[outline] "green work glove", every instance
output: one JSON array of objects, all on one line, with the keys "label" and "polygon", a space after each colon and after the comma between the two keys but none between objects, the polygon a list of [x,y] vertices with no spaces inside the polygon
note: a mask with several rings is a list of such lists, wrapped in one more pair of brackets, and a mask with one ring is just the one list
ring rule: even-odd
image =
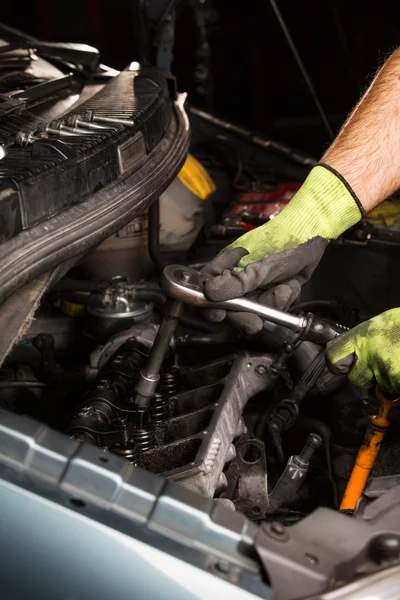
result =
[{"label": "green work glove", "polygon": [[385,392],[393,394],[400,393],[400,307],[388,311],[361,324],[329,343],[326,352],[328,363],[332,371],[338,373],[349,373],[349,379],[355,386],[362,387],[378,383]]},{"label": "green work glove", "polygon": [[[326,165],[320,164],[313,168],[303,185],[283,211],[274,219],[252,231],[245,234],[230,245],[203,269],[205,281],[204,292],[211,300],[220,301],[245,296],[266,304],[270,304],[281,310],[285,310],[294,302],[300,291],[301,285],[307,281],[318,264],[330,240],[334,239],[361,219],[364,214],[363,207],[346,181],[333,169]],[[206,311],[206,317],[213,321],[222,321],[225,317],[247,333],[255,333],[261,330],[263,325],[259,316],[242,313],[227,313],[219,308]]]}]

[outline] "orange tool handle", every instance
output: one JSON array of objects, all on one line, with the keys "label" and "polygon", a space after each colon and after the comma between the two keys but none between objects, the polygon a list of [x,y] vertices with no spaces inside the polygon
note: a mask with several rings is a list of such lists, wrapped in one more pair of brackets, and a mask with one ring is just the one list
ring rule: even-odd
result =
[{"label": "orange tool handle", "polygon": [[384,438],[386,430],[389,426],[388,415],[392,407],[400,404],[400,397],[394,400],[391,400],[385,397],[380,387],[376,386],[376,392],[380,406],[378,414],[370,418],[364,438],[363,442],[360,448],[340,506],[340,510],[355,510],[359,499],[362,494]]}]

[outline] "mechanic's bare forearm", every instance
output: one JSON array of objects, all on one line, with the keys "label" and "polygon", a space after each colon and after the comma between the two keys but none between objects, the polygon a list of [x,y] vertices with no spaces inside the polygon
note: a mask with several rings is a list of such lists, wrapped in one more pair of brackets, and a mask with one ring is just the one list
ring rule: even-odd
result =
[{"label": "mechanic's bare forearm", "polygon": [[336,139],[321,160],[336,169],[349,183],[368,212],[400,187],[400,49],[397,49],[377,74],[372,83],[344,125]]}]

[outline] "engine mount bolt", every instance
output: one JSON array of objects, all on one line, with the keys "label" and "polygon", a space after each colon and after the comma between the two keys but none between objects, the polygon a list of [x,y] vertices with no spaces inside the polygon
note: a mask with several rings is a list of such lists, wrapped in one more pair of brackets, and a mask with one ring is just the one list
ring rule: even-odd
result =
[{"label": "engine mount bolt", "polygon": [[286,531],[285,527],[282,523],[278,522],[273,522],[271,525],[271,531],[277,535],[284,535]]}]

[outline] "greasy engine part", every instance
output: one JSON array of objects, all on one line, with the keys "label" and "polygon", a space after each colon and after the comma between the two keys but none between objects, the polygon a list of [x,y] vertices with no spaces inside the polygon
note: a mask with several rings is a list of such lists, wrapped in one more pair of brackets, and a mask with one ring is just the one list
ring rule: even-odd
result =
[{"label": "greasy engine part", "polygon": [[146,360],[149,349],[135,340],[124,344],[101,370],[94,388],[88,393],[83,405],[68,429],[71,436],[109,449],[134,461],[137,465],[199,491],[206,496],[211,497],[224,486],[223,467],[235,457],[234,439],[244,433],[245,427],[242,417],[243,411],[249,399],[269,387],[272,381],[269,368],[274,358],[269,355],[242,353],[235,357],[223,358],[198,367],[178,369],[168,363],[162,372],[159,386],[148,411],[133,403],[134,385],[142,365]]},{"label": "greasy engine part", "polygon": [[147,430],[149,423],[149,417],[148,412],[133,404],[131,400],[134,381],[148,352],[148,347],[136,341],[128,341],[120,347],[116,353],[100,372],[94,388],[88,392],[84,402],[68,429],[68,433],[76,439],[105,447],[115,446],[124,448],[130,448],[134,429]]},{"label": "greasy engine part", "polygon": [[172,480],[196,490],[208,497],[223,489],[226,480],[222,473],[225,464],[235,456],[235,449],[232,442],[245,431],[242,413],[249,399],[258,393],[268,388],[270,384],[269,369],[273,357],[267,355],[244,353],[235,357],[227,358],[198,367],[187,369],[181,369],[181,380],[184,391],[172,398],[171,405],[172,417],[156,426],[156,433],[159,445],[153,449],[140,455],[138,465],[153,472],[160,473]]},{"label": "greasy engine part", "polygon": [[300,401],[304,399],[311,390],[324,371],[326,370],[325,351],[320,349],[318,353],[291,391],[289,398],[284,398],[278,405],[270,416],[266,420],[271,435],[273,440],[279,461],[283,464],[283,454],[281,432],[292,427],[299,413],[300,407],[299,408]]},{"label": "greasy engine part", "polygon": [[269,502],[268,497],[267,464],[264,443],[260,440],[245,433],[236,443],[237,488],[237,497],[234,502],[236,508],[242,512],[251,519],[264,519],[268,511]]},{"label": "greasy engine part", "polygon": [[94,339],[105,342],[112,336],[124,330],[129,329],[133,325],[139,323],[148,323],[152,321],[154,304],[148,299],[142,300],[138,299],[135,292],[136,288],[131,284],[129,284],[125,278],[116,276],[113,279],[110,286],[105,289],[102,295],[98,306],[88,306],[87,310],[88,314],[85,330],[87,335]]},{"label": "greasy engine part", "polygon": [[[290,329],[299,335],[299,339],[308,339],[320,344],[324,344],[342,333],[346,328],[317,317],[310,312],[305,316],[296,316],[260,304],[244,298],[239,298],[217,303],[208,300],[202,290],[202,278],[201,273],[192,268],[178,265],[169,265],[163,269],[160,283],[163,290],[168,296],[164,310],[164,317],[145,365],[141,370],[135,388],[136,392],[135,403],[145,408],[149,407],[151,399],[156,391],[165,354],[174,334],[180,317],[183,313],[183,303],[192,304],[197,307],[218,307],[251,312],[257,314],[267,321]],[[303,397],[312,386],[325,368],[325,359],[322,351],[313,362],[294,390],[294,403]],[[279,440],[279,432],[276,432],[277,440]]]},{"label": "greasy engine part", "polygon": [[170,415],[170,398],[177,395],[180,390],[180,373],[178,367],[172,366],[168,371],[161,373],[160,380],[157,391],[153,397],[149,409],[152,421],[156,424],[165,421]]}]

